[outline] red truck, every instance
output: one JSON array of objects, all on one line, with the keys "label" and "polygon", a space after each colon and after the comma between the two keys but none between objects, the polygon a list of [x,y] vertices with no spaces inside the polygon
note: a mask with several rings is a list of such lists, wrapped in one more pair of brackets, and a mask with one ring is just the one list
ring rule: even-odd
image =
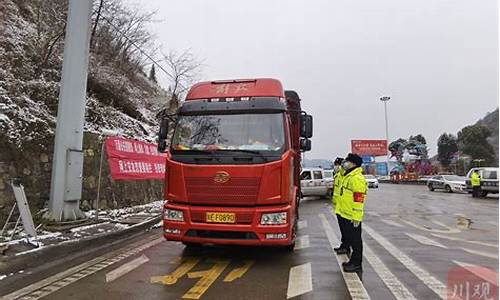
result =
[{"label": "red truck", "polygon": [[[168,117],[162,119],[159,136],[159,151],[167,153],[165,184],[165,203],[163,213],[164,236],[167,240],[183,242],[187,246],[207,244],[284,246],[291,251],[294,247],[299,215],[301,152],[311,150],[312,117],[301,110],[299,95],[293,91],[284,91],[281,82],[275,79],[253,79],[214,81],[195,84],[190,90],[174,118]],[[172,122],[173,134],[168,147],[166,140]]]}]

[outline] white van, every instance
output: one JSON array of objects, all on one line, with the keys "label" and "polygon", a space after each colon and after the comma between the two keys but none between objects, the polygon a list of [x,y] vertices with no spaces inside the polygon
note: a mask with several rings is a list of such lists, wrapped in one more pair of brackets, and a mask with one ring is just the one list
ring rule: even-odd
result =
[{"label": "white van", "polygon": [[301,182],[301,189],[302,197],[306,196],[310,196],[331,197],[333,190],[333,173],[324,170],[320,168],[306,168],[302,169],[300,178]]}]

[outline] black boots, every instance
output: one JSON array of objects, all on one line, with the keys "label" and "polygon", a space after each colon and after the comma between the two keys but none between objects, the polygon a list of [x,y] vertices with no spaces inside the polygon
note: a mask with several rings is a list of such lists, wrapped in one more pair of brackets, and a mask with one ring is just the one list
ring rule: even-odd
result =
[{"label": "black boots", "polygon": [[349,273],[358,272],[362,271],[362,265],[360,264],[356,264],[349,262],[342,264],[344,272]]}]

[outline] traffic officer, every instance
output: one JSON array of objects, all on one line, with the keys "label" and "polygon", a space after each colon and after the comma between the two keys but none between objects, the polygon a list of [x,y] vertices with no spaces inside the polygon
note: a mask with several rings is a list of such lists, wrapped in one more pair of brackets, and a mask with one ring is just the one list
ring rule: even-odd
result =
[{"label": "traffic officer", "polygon": [[343,158],[337,157],[334,162],[334,171],[335,173],[334,178],[333,203],[335,206],[335,213],[337,217],[341,235],[341,245],[333,250],[338,254],[350,254],[350,248],[347,241],[347,237],[345,229],[347,225],[346,223],[349,222],[346,218],[342,216],[343,212],[345,214],[346,211],[342,209],[342,203],[340,195],[341,188],[343,177],[345,171],[342,167]]},{"label": "traffic officer", "polygon": [[368,189],[366,180],[363,175],[363,171],[361,167],[362,163],[362,158],[355,154],[350,153],[346,158],[342,164],[342,167],[345,171],[341,187],[340,198],[343,206],[347,212],[348,222],[346,222],[346,232],[348,243],[352,249],[352,254],[349,261],[343,264],[343,268],[345,272],[357,272],[362,270],[362,247],[361,224],[364,214],[364,203]]},{"label": "traffic officer", "polygon": [[472,197],[477,198],[475,197],[480,197],[481,191],[480,180],[481,182],[480,176],[478,172],[478,170],[474,170],[472,174],[471,175],[472,195]]}]

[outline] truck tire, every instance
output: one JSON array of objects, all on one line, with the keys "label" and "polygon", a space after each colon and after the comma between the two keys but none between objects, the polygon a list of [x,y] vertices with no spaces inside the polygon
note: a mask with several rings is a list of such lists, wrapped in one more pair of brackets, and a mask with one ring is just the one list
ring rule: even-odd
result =
[{"label": "truck tire", "polygon": [[432,184],[429,184],[428,187],[429,191],[432,191],[430,192],[434,191],[434,188]]},{"label": "truck tire", "polygon": [[481,197],[485,197],[489,194],[488,193],[487,191],[481,191],[480,197],[481,195]]}]

